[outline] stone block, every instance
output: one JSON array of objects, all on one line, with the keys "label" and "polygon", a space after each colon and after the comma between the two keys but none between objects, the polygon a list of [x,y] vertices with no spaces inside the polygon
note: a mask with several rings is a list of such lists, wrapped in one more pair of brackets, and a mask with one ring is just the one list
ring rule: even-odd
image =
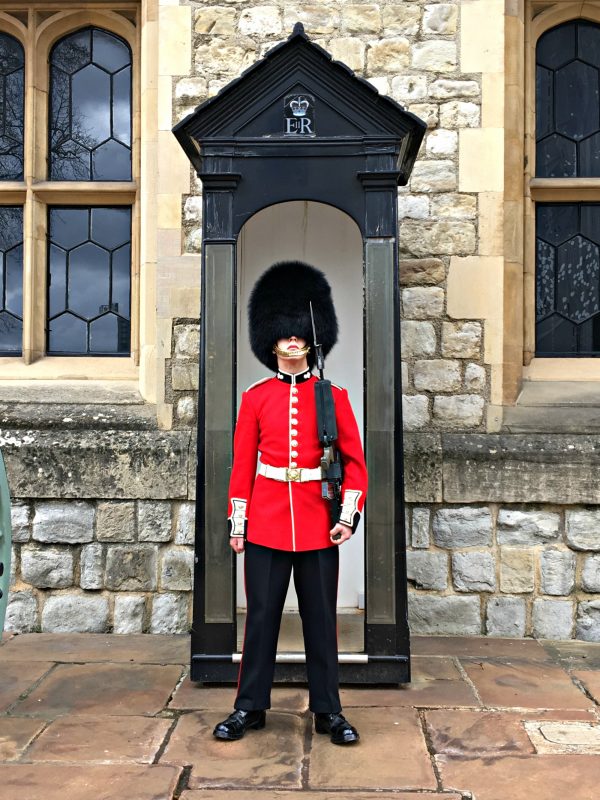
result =
[{"label": "stone block", "polygon": [[205,6],[196,10],[194,16],[194,30],[199,34],[222,35],[233,35],[235,32],[235,25],[236,9],[224,6]]},{"label": "stone block", "polygon": [[105,586],[109,589],[121,591],[151,591],[157,589],[157,547],[150,545],[115,545],[107,549],[105,576]]},{"label": "stone block", "polygon": [[442,100],[454,97],[478,97],[482,91],[477,81],[467,81],[447,79],[440,79],[431,83],[429,90],[429,97]]},{"label": "stone block", "polygon": [[413,634],[472,635],[479,635],[481,631],[481,606],[479,597],[473,596],[437,596],[415,591],[409,591],[408,598],[408,612],[410,629]]},{"label": "stone block", "polygon": [[427,81],[425,76],[419,75],[403,75],[392,78],[391,89],[392,97],[400,102],[409,102],[427,97]]},{"label": "stone block", "polygon": [[413,286],[434,285],[445,281],[445,267],[442,259],[432,258],[425,258],[423,259],[408,259],[399,261],[400,277],[400,284],[406,286]]},{"label": "stone block", "polygon": [[200,333],[198,324],[182,324],[174,326],[175,351],[175,357],[187,359],[192,358],[196,360],[199,356]]},{"label": "stone block", "polygon": [[482,397],[474,395],[455,395],[450,397],[438,396],[434,398],[433,413],[433,418],[444,426],[461,428],[468,427],[475,427],[481,424],[483,417],[484,401]]},{"label": "stone block", "polygon": [[456,152],[458,145],[458,135],[456,131],[437,129],[429,133],[426,140],[426,152],[431,155],[435,156],[440,155],[452,155]]},{"label": "stone block", "polygon": [[585,556],[581,577],[581,588],[587,592],[600,593],[600,555]]},{"label": "stone block", "polygon": [[443,289],[439,287],[410,287],[402,290],[402,300],[404,317],[410,319],[419,319],[436,318],[443,314],[445,293]]},{"label": "stone block", "polygon": [[44,605],[42,613],[42,632],[51,633],[102,633],[107,631],[108,623],[108,598],[99,595],[71,594],[59,594],[49,596]]},{"label": "stone block", "polygon": [[199,382],[199,369],[197,364],[192,362],[190,363],[182,362],[184,363],[174,363],[172,371],[172,388],[177,391],[183,391],[198,390]]},{"label": "stone block", "polygon": [[402,395],[403,429],[407,431],[418,430],[426,426],[430,421],[429,402],[427,397],[423,395]]},{"label": "stone block", "polygon": [[448,556],[444,553],[419,550],[414,552],[409,550],[406,554],[407,564],[407,580],[419,588],[434,590],[443,590],[447,588],[448,578]]},{"label": "stone block", "polygon": [[447,160],[433,160],[425,161],[421,160],[416,162],[410,180],[410,187],[412,192],[435,192],[452,190],[456,189],[457,184],[456,167],[453,161]]},{"label": "stone block", "polygon": [[194,398],[190,396],[186,396],[178,399],[176,409],[177,420],[186,425],[193,425],[196,420],[196,403]]},{"label": "stone block", "polygon": [[401,321],[401,345],[403,358],[431,356],[435,352],[436,344],[436,336],[434,327],[431,322],[411,321]]},{"label": "stone block", "polygon": [[484,367],[474,363],[470,363],[465,366],[464,387],[466,391],[480,392],[484,390],[486,386],[486,373]]},{"label": "stone block", "polygon": [[427,219],[430,215],[429,211],[430,207],[429,198],[422,196],[400,195],[398,199],[398,217],[400,221],[405,218],[420,219]]},{"label": "stone block", "polygon": [[578,604],[576,624],[576,638],[592,642],[600,642],[600,600],[595,600],[588,602],[581,602]]},{"label": "stone block", "polygon": [[73,552],[66,548],[54,548],[50,547],[36,548],[26,545],[21,548],[21,576],[23,581],[39,588],[63,588],[73,585]]},{"label": "stone block", "polygon": [[537,511],[524,511],[500,508],[498,516],[497,525],[497,542],[502,545],[536,545],[557,540],[559,536],[559,529],[560,519],[559,514],[553,512]]},{"label": "stone block", "polygon": [[416,433],[406,432],[404,436],[404,476],[406,503],[439,503],[442,499],[442,452],[440,435],[429,431]]},{"label": "stone block", "polygon": [[113,632],[117,634],[143,633],[145,606],[145,598],[141,595],[124,594],[126,595],[116,595],[114,602],[114,611]]},{"label": "stone block", "polygon": [[565,529],[567,542],[573,549],[583,551],[600,551],[600,510],[567,510],[565,516]]},{"label": "stone block", "polygon": [[374,34],[381,32],[382,22],[381,12],[379,5],[371,4],[358,5],[352,4],[342,4],[341,11],[342,32],[346,34]]},{"label": "stone block", "polygon": [[431,360],[419,360],[415,362],[413,376],[413,383],[417,391],[448,391],[458,390],[461,385],[460,365],[454,361],[439,359],[433,359]]},{"label": "stone block", "polygon": [[180,545],[194,545],[195,541],[195,514],[196,508],[195,503],[187,502],[182,502],[176,508],[176,517],[174,543]]},{"label": "stone block", "polygon": [[[403,251],[418,257],[428,256],[432,254],[447,255],[467,255],[475,251],[476,243],[476,232],[473,222],[467,221],[443,219],[438,221],[419,222],[410,220],[406,220],[400,231],[400,245]],[[426,162],[434,164],[442,162]],[[446,188],[454,188],[450,186]]]},{"label": "stone block", "polygon": [[570,551],[550,548],[542,552],[540,561],[541,579],[541,590],[544,594],[553,595],[569,595],[573,590],[575,583],[576,555]]},{"label": "stone block", "polygon": [[194,553],[192,550],[175,549],[163,551],[160,584],[161,589],[181,591],[192,591],[193,585]]},{"label": "stone block", "polygon": [[419,117],[426,123],[428,129],[432,129],[438,126],[439,122],[439,106],[434,103],[413,103],[408,106],[407,110]]},{"label": "stone block", "polygon": [[89,542],[93,539],[94,507],[89,503],[78,501],[64,502],[54,501],[36,502],[33,523],[33,539],[40,542],[63,543],[71,544]]},{"label": "stone block", "polygon": [[188,615],[188,594],[184,593],[173,594],[173,593],[155,594],[152,600],[152,610],[150,628],[150,633],[165,634],[185,633],[189,631]]},{"label": "stone block", "polygon": [[424,34],[432,34],[447,35],[454,34],[457,28],[458,10],[458,6],[454,4],[442,3],[434,5],[429,5],[425,7],[422,24],[422,30]]},{"label": "stone block", "polygon": [[14,592],[9,593],[5,622],[4,631],[14,633],[29,633],[37,631],[39,627],[37,604],[37,600],[32,590],[26,590],[22,591]]},{"label": "stone block", "polygon": [[436,195],[431,198],[431,216],[436,217],[460,219],[475,219],[477,216],[477,201],[474,196],[466,194],[453,194],[440,194]]},{"label": "stone block", "polygon": [[104,563],[105,559],[104,552],[104,546],[99,543],[92,543],[82,547],[80,559],[80,584],[81,588],[91,590],[103,588],[103,583]]},{"label": "stone block", "polygon": [[107,542],[120,542],[133,541],[135,537],[135,505],[133,501],[115,502],[98,502],[96,520],[96,537],[98,541]]},{"label": "stone block", "polygon": [[489,546],[492,542],[492,519],[489,509],[484,507],[460,507],[456,508],[443,508],[436,511],[433,520],[433,539],[437,546],[448,548],[457,548],[477,546]]},{"label": "stone block", "polygon": [[533,634],[536,638],[556,640],[571,639],[573,629],[573,602],[565,600],[551,600],[536,598],[533,604],[532,622]]},{"label": "stone block", "polygon": [[208,90],[207,82],[205,78],[195,77],[187,77],[179,80],[176,85],[174,95],[176,103],[180,106],[189,107],[197,106],[207,98]]},{"label": "stone block", "polygon": [[479,358],[481,350],[482,332],[482,327],[480,323],[475,322],[453,323],[444,322],[442,325],[442,353],[445,357],[452,358]]},{"label": "stone block", "polygon": [[422,508],[414,507],[412,511],[411,540],[412,547],[416,549],[427,549],[430,544],[430,534],[429,532],[431,513],[429,508]]},{"label": "stone block", "polygon": [[523,598],[507,597],[490,597],[487,604],[486,629],[487,636],[512,638],[525,636],[526,612],[526,603]]},{"label": "stone block", "polygon": [[531,549],[515,547],[500,547],[500,588],[502,592],[513,594],[526,593],[532,592],[534,588],[534,551]]},{"label": "stone block", "polygon": [[11,505],[11,518],[12,540],[14,543],[25,542],[29,541],[31,533],[31,515],[30,506],[26,503],[13,502]]},{"label": "stone block", "polygon": [[462,101],[450,101],[441,105],[439,113],[440,125],[445,128],[456,129],[471,127],[479,127],[480,123],[480,107],[477,103]]},{"label": "stone block", "polygon": [[167,542],[171,540],[172,536],[172,517],[171,512],[172,510],[170,502],[152,501],[140,501],[138,504],[138,540],[146,542]]},{"label": "stone block", "polygon": [[203,197],[194,195],[186,198],[183,209],[183,220],[187,223],[199,224],[202,220],[203,202]]},{"label": "stone block", "polygon": [[410,46],[409,41],[403,37],[392,37],[370,43],[367,52],[367,67],[369,74],[390,73],[396,73],[404,71],[409,66]]},{"label": "stone block", "polygon": [[296,22],[302,22],[308,35],[313,36],[316,34],[327,34],[339,31],[339,13],[335,10],[325,6],[319,5],[307,5],[303,4],[293,5],[284,4],[284,30],[291,31]]},{"label": "stone block", "polygon": [[439,73],[447,73],[455,70],[457,63],[457,52],[455,42],[430,40],[415,44],[412,48],[412,54],[411,65],[413,69],[429,71]]},{"label": "stone block", "polygon": [[283,29],[280,9],[275,6],[259,6],[248,8],[242,10],[238,24],[238,28],[241,33],[248,36],[255,35],[262,36],[281,33]]},{"label": "stone block", "polygon": [[331,40],[329,48],[331,54],[334,60],[340,61],[353,70],[359,72],[363,72],[365,61],[365,44],[357,38],[337,37]]},{"label": "stone block", "polygon": [[383,7],[382,11],[383,17],[383,24],[386,35],[402,34],[407,35],[413,35],[418,32],[421,12],[420,8],[413,4],[402,3]]},{"label": "stone block", "polygon": [[401,387],[405,390],[410,387],[409,376],[409,371],[408,366],[406,362],[402,361],[401,364]]},{"label": "stone block", "polygon": [[456,590],[471,592],[487,592],[494,591],[496,583],[495,574],[495,562],[492,554],[487,551],[470,551],[452,553],[452,569],[453,583]]}]

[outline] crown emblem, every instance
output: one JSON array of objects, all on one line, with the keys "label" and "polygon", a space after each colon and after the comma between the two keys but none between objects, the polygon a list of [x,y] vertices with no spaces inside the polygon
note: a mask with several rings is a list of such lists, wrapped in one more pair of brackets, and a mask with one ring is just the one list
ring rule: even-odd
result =
[{"label": "crown emblem", "polygon": [[294,98],[290,103],[290,107],[293,115],[297,117],[304,117],[308,110],[309,106],[309,102],[306,98],[302,97]]}]

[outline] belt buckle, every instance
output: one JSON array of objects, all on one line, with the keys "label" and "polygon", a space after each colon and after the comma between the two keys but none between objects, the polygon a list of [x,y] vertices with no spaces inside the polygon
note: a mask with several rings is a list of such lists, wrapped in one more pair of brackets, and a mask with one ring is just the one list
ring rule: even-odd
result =
[{"label": "belt buckle", "polygon": [[295,482],[300,480],[301,471],[300,468],[286,468],[286,480],[289,481]]}]

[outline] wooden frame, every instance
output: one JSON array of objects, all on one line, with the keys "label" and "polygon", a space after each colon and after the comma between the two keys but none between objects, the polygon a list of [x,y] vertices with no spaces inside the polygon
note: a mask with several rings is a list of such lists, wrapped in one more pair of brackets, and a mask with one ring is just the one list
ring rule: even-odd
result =
[{"label": "wooden frame", "polygon": [[[23,223],[24,260],[23,269],[23,339],[22,356],[0,356],[0,373],[3,378],[57,378],[133,379],[137,377],[140,349],[140,201],[138,188],[140,176],[140,10],[139,3],[128,0],[120,2],[43,2],[11,2],[0,11],[0,30],[13,36],[21,42],[25,51],[25,103],[24,180],[20,182],[0,182],[0,205],[23,205]],[[131,265],[131,357],[126,359],[111,357],[45,357],[46,293],[47,210],[50,205],[99,205],[104,204],[132,206]],[[74,31],[89,26],[97,26],[118,35],[128,43],[132,53],[132,181],[49,181],[47,174],[49,54],[55,42]]]}]

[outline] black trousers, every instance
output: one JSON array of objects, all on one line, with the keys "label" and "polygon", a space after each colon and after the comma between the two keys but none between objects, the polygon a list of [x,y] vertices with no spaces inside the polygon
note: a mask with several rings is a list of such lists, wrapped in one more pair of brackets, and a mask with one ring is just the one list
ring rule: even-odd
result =
[{"label": "black trousers", "polygon": [[247,542],[245,550],[245,584],[247,600],[247,617],[235,708],[246,710],[270,709],[270,697],[282,611],[292,571],[298,599],[304,639],[309,690],[309,709],[316,713],[338,713],[341,709],[339,694],[336,605],[339,561],[338,547],[300,552],[281,551]]}]

